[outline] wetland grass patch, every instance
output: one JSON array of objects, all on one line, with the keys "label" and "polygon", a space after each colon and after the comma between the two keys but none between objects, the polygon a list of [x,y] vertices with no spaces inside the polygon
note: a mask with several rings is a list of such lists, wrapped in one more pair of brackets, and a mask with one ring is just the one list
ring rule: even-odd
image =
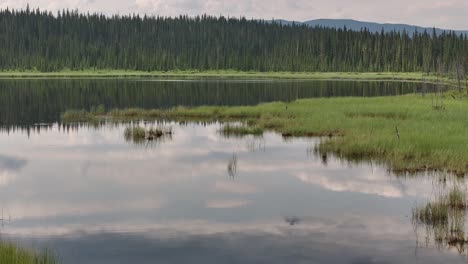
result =
[{"label": "wetland grass patch", "polygon": [[59,263],[56,256],[50,252],[46,250],[42,252],[38,252],[21,248],[11,243],[0,242],[0,263],[5,264],[55,264]]},{"label": "wetland grass patch", "polygon": [[124,131],[124,137],[127,142],[132,142],[136,144],[139,144],[147,142],[158,141],[162,141],[171,138],[173,134],[172,127],[158,127],[154,128],[152,127],[148,129],[138,126],[133,126],[131,127],[127,127]]},{"label": "wetland grass patch", "polygon": [[[355,97],[303,99],[287,103],[277,102],[262,104],[255,106],[228,107],[206,106],[193,108],[179,107],[167,110],[122,109],[108,112],[105,116],[115,121],[126,120],[152,120],[240,122],[247,124],[241,128],[228,127],[226,133],[260,133],[260,130],[270,130],[280,133],[286,137],[324,137],[317,147],[317,152],[324,154],[331,154],[343,159],[356,161],[363,160],[371,160],[384,165],[394,172],[403,173],[415,173],[425,171],[445,171],[464,176],[468,171],[468,115],[468,99],[461,97],[455,100],[447,94],[441,95],[446,97],[444,101],[445,110],[437,111],[432,109],[432,98],[429,93],[424,96],[414,94],[409,95],[390,97],[361,98]],[[101,117],[88,113],[93,118]]]},{"label": "wetland grass patch", "polygon": [[464,226],[466,218],[467,200],[466,192],[455,185],[447,194],[440,195],[434,200],[421,207],[417,207],[413,209],[412,218],[416,231],[420,225],[425,227],[427,235],[433,238],[437,244],[452,246],[456,246],[457,248],[464,249],[468,244],[467,235],[466,237]]}]

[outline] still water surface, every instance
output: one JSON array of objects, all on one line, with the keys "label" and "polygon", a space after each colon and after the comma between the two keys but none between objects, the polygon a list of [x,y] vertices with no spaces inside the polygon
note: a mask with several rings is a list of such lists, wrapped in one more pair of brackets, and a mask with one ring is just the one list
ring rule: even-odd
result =
[{"label": "still water surface", "polygon": [[[451,177],[444,183],[432,175],[405,177],[393,175],[385,168],[371,163],[352,164],[329,156],[325,157],[314,153],[313,148],[320,139],[303,138],[285,139],[274,133],[267,133],[262,137],[227,138],[219,134],[220,124],[191,124],[165,123],[175,131],[171,138],[163,142],[135,144],[124,139],[124,129],[132,124],[106,124],[97,127],[79,126],[63,126],[57,123],[51,123],[47,126],[0,131],[0,205],[3,217],[0,233],[4,239],[11,239],[29,247],[54,249],[64,263],[343,263],[464,263],[467,258],[455,248],[436,243],[427,228],[412,225],[412,209],[433,198],[438,189],[451,184]],[[162,125],[151,123],[138,123],[148,128]]]},{"label": "still water surface", "polygon": [[183,80],[139,79],[135,80],[127,79],[63,79],[45,80],[41,79],[15,80],[0,80],[0,124],[22,124],[26,125],[44,122],[55,122],[59,117],[60,113],[70,109],[89,109],[94,106],[104,105],[106,109],[136,107],[145,108],[167,108],[181,105],[186,106],[215,105],[255,105],[263,102],[280,101],[289,101],[303,98],[345,96],[382,96],[412,93],[422,88],[421,84],[397,82],[363,82],[341,81],[312,81],[228,80]]}]

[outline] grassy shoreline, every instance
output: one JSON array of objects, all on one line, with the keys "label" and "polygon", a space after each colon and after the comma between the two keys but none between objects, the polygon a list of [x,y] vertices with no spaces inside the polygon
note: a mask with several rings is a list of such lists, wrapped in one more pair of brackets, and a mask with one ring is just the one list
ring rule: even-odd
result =
[{"label": "grassy shoreline", "polygon": [[[150,72],[126,70],[87,70],[81,71],[63,70],[65,71],[53,72],[23,71],[4,71],[0,72],[0,78],[243,78],[252,79],[256,78],[263,79],[310,79],[327,80],[331,79],[346,80],[389,80],[412,81],[422,82],[422,73],[418,72],[325,72],[249,72],[229,70],[221,70],[217,71],[213,70],[203,71],[190,70],[182,71],[169,71],[165,72],[159,71]],[[425,81],[434,81],[437,79],[435,75],[425,76]],[[448,78],[443,78],[442,81],[448,81]]]},{"label": "grassy shoreline", "polygon": [[468,173],[468,137],[464,136],[468,133],[468,99],[465,95],[449,92],[443,95],[444,110],[432,109],[432,95],[410,95],[391,97],[361,98],[327,98],[305,99],[289,103],[278,102],[262,104],[255,106],[231,107],[201,107],[191,108],[179,107],[168,110],[119,109],[103,113],[94,113],[83,111],[68,111],[62,115],[63,122],[84,122],[108,119],[117,121],[128,120],[154,120],[158,119],[182,121],[239,121],[258,129],[276,131],[285,136],[313,136],[324,137],[315,150],[323,154],[333,154],[341,158],[352,161],[369,160],[382,163],[392,170],[399,172],[415,172],[431,170],[446,171],[461,175]]},{"label": "grassy shoreline", "polygon": [[0,263],[11,264],[54,264],[59,263],[54,255],[47,251],[41,252],[37,252],[33,250],[29,250],[21,248],[13,244],[0,241]]}]

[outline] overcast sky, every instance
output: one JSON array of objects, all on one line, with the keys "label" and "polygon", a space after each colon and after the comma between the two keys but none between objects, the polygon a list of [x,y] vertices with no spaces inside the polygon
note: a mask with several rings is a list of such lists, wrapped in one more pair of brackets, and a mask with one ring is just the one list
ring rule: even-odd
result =
[{"label": "overcast sky", "polygon": [[171,16],[182,14],[187,14],[191,15],[204,14],[232,16],[244,16],[248,18],[262,18],[267,19],[276,18],[301,21],[320,18],[348,18],[366,21],[396,23],[404,23],[438,28],[468,30],[468,0],[293,0],[164,0],[0,0],[0,8],[24,8],[28,2],[31,7],[39,7],[43,9],[54,10],[66,8],[75,9],[77,8],[82,11],[101,12],[107,14],[118,13],[122,14],[135,13],[144,13],[156,15]]}]

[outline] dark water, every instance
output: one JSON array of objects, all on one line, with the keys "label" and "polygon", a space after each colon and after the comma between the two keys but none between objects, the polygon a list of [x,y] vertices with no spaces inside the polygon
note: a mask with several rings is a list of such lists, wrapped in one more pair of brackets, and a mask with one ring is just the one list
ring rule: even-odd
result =
[{"label": "dark water", "polygon": [[[0,234],[4,240],[12,240],[26,247],[53,249],[65,264],[150,263],[463,263],[467,261],[464,247],[436,240],[436,227],[414,224],[412,210],[434,198],[440,190],[456,185],[465,186],[465,180],[440,175],[396,176],[388,172],[387,168],[368,162],[352,164],[331,156],[325,157],[312,151],[320,139],[306,138],[286,139],[272,132],[260,137],[227,138],[219,134],[220,124],[162,124],[173,129],[173,136],[164,141],[135,144],[124,139],[124,130],[132,124],[106,124],[96,127],[80,126],[62,126],[54,122],[32,129],[0,130],[0,205],[2,209]],[[151,107],[151,100],[129,88],[102,88],[112,94],[113,105]],[[75,88],[85,91],[80,99],[73,88],[65,88],[62,96],[74,107],[95,104],[107,96],[98,92],[92,102],[90,88]],[[23,88],[19,91],[37,93],[51,89],[48,97],[58,101],[59,96],[51,92],[60,88]],[[54,107],[44,104],[43,108],[51,109],[49,118],[53,119],[57,110],[68,106],[64,104]],[[123,95],[115,96],[122,89],[135,96],[126,102]],[[222,98],[231,104],[242,103],[239,98]],[[221,103],[200,97],[199,104]],[[152,123],[138,123],[147,128],[163,125]],[[284,89],[276,87],[272,90],[288,96]],[[175,93],[177,105],[185,96]],[[296,90],[308,91],[304,83],[293,83],[305,86]],[[154,96],[155,104],[164,103]],[[159,85],[153,84],[131,83],[135,85]],[[465,222],[464,213],[458,221]],[[154,93],[161,88],[149,88]],[[29,102],[37,100],[33,95]],[[13,93],[13,88],[4,88]],[[24,120],[15,120],[20,125]],[[250,82],[244,85],[256,86]]]},{"label": "dark water", "polygon": [[60,113],[70,109],[89,109],[94,106],[104,105],[106,109],[135,107],[146,108],[167,108],[181,105],[186,106],[215,105],[255,105],[262,102],[281,101],[289,101],[301,98],[344,96],[380,96],[413,93],[421,88],[419,84],[396,82],[363,82],[341,81],[272,81],[264,80],[260,81],[218,80],[193,81],[187,80],[139,80],[117,79],[65,79],[63,80],[0,80],[0,124],[21,124],[26,125],[45,122],[53,122],[58,119]]}]

